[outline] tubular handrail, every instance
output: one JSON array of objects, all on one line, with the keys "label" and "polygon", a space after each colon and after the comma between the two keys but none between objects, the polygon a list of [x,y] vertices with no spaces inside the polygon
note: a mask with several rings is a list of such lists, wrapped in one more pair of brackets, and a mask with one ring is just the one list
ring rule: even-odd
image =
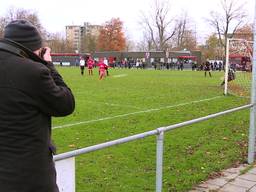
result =
[{"label": "tubular handrail", "polygon": [[87,147],[56,155],[53,157],[54,161],[57,161],[77,156],[83,154],[102,149],[116,145],[129,142],[132,141],[145,138],[146,137],[154,135],[159,135],[160,133],[169,131],[174,129],[193,124],[217,117],[223,115],[238,111],[245,109],[250,108],[254,106],[254,104],[248,104],[243,106],[242,106],[224,111],[202,117],[176,124],[165,127],[161,127],[154,130],[149,131],[134,135],[103,143]]},{"label": "tubular handrail", "polygon": [[54,161],[62,160],[65,159],[77,156],[83,154],[98,150],[106,148],[111,146],[120,144],[144,138],[148,136],[155,135],[158,133],[157,130],[152,130],[154,131],[150,131],[135,135],[134,135],[128,137],[122,138],[115,140],[99,144],[76,150],[75,150],[57,155],[54,156]]}]

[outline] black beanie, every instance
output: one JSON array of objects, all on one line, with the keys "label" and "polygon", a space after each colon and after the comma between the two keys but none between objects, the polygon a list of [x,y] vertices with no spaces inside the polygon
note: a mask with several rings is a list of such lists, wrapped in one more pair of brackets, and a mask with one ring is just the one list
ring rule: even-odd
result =
[{"label": "black beanie", "polygon": [[42,40],[41,36],[36,27],[29,22],[25,20],[15,20],[13,21],[12,21],[5,27],[4,32],[4,38],[12,40],[16,42],[33,51],[34,51],[42,47]]}]

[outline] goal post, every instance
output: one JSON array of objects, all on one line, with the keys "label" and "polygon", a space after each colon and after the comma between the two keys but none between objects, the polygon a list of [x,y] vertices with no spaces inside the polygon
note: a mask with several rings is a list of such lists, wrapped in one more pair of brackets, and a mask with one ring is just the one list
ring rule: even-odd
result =
[{"label": "goal post", "polygon": [[[255,159],[256,145],[256,89],[256,44],[253,42],[256,41],[256,28],[254,27],[253,33],[254,41],[249,41],[242,39],[227,39],[226,54],[225,78],[224,95],[229,93],[250,98],[250,103],[253,105],[250,111],[250,120],[248,142],[248,153],[247,162],[250,164],[254,163]],[[229,72],[232,67],[235,67],[235,78],[230,80],[229,76]],[[256,26],[256,15],[255,13],[254,26]]]},{"label": "goal post", "polygon": [[226,56],[224,82],[225,82],[224,87],[224,95],[227,95],[229,93],[235,95],[241,96],[250,97],[251,87],[251,83],[252,75],[251,77],[252,69],[252,65],[253,57],[252,59],[253,45],[253,41],[248,41],[244,39],[227,38],[226,52]]}]

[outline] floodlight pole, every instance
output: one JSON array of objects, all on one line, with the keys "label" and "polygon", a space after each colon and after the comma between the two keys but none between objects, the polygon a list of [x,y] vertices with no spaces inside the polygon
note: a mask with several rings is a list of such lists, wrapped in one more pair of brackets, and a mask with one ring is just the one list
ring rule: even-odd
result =
[{"label": "floodlight pole", "polygon": [[253,106],[250,111],[250,121],[249,134],[248,153],[248,163],[251,164],[254,162],[255,158],[255,136],[256,118],[256,105],[255,107],[256,99],[256,58],[256,17],[256,0],[255,3],[254,21],[253,32],[253,38],[254,36],[253,42],[254,40],[253,47],[253,52],[252,71],[252,76],[251,95],[251,104],[253,104]]},{"label": "floodlight pole", "polygon": [[227,38],[226,47],[226,52],[225,67],[225,75],[224,79],[225,77],[224,91],[224,95],[227,95],[228,89],[228,76],[229,60],[229,48],[230,40],[231,39]]}]

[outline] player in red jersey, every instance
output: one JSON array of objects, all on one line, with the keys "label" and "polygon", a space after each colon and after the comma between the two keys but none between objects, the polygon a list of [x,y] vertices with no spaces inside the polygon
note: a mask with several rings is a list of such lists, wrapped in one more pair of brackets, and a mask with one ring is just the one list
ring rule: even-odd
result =
[{"label": "player in red jersey", "polygon": [[90,56],[87,61],[87,63],[88,71],[89,75],[93,75],[93,69],[94,61],[91,56]]},{"label": "player in red jersey", "polygon": [[100,59],[97,66],[99,66],[99,80],[102,80],[106,75],[106,69],[107,65],[104,63],[103,59]]}]

